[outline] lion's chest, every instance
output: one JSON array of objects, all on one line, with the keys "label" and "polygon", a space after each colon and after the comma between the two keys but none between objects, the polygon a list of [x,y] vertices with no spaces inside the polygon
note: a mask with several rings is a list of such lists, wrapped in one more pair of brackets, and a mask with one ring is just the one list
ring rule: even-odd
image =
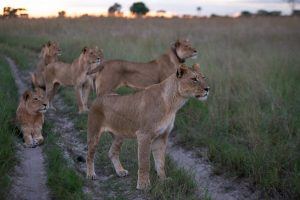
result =
[{"label": "lion's chest", "polygon": [[173,128],[175,117],[175,115],[170,115],[166,117],[158,123],[156,128],[155,131],[155,135],[158,136],[165,133],[166,132],[170,132]]}]

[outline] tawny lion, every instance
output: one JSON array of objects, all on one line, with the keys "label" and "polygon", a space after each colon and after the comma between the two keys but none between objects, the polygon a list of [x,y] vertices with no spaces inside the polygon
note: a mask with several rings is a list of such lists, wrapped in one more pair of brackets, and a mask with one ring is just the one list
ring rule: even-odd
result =
[{"label": "tawny lion", "polygon": [[39,59],[40,58],[38,62],[37,67],[34,73],[31,73],[31,77],[33,86],[34,88],[38,87],[44,89],[45,89],[45,85],[43,76],[43,72],[46,66],[51,63],[59,61],[58,60],[58,56],[60,55],[61,51],[60,47],[59,47],[58,43],[49,41],[47,43],[43,45],[41,51],[39,55]]},{"label": "tawny lion", "polygon": [[97,72],[95,82],[97,96],[104,94],[110,93],[117,88],[121,86],[127,86],[138,89],[143,89],[148,86],[159,83],[168,77],[172,74],[175,73],[180,63],[184,63],[186,58],[194,57],[197,55],[197,51],[192,46],[190,42],[186,40],[179,39],[172,45],[170,50],[165,54],[164,54],[157,59],[146,63],[140,63],[121,60],[114,60],[108,61],[88,72],[90,74]]},{"label": "tawny lion", "polygon": [[50,102],[50,106],[52,106],[52,101],[55,94],[57,90],[60,85],[67,86],[73,86],[76,91],[77,102],[79,109],[79,113],[83,112],[88,110],[87,103],[90,90],[92,85],[92,81],[91,77],[87,76],[87,71],[92,69],[90,69],[92,65],[99,65],[103,59],[103,52],[97,48],[90,48],[84,47],[79,57],[80,58],[75,59],[72,64],[65,63],[61,62],[57,62],[51,63],[47,65],[43,73],[43,74],[45,80],[47,97],[48,97]]},{"label": "tawny lion", "polygon": [[48,101],[43,90],[39,88],[35,88],[37,89],[33,92],[28,90],[24,93],[20,99],[19,105],[16,112],[16,118],[17,122],[20,126],[23,136],[25,143],[24,142],[25,147],[35,147],[43,142],[44,139],[42,135],[42,128],[44,121],[44,114],[48,107]]},{"label": "tawny lion", "polygon": [[88,131],[87,140],[88,144],[87,161],[87,177],[91,179],[96,179],[94,167],[94,158],[96,147],[103,132],[108,131],[115,137],[109,151],[109,155],[116,172],[120,176],[126,176],[129,172],[122,167],[119,158],[119,154],[122,143],[125,138],[137,138],[138,144],[138,163],[139,167],[138,174],[137,189],[145,189],[150,185],[149,174],[149,166],[150,152],[152,152],[155,162],[155,167],[158,175],[161,180],[166,179],[165,168],[165,155],[167,143],[167,138],[173,127],[176,113],[187,101],[190,97],[195,97],[199,100],[206,100],[209,93],[209,88],[206,83],[205,78],[200,71],[199,65],[194,65],[192,69],[183,66],[179,67],[175,73],[161,83],[150,86],[143,90],[133,94],[123,96],[111,94],[97,97],[92,104],[88,117]]}]

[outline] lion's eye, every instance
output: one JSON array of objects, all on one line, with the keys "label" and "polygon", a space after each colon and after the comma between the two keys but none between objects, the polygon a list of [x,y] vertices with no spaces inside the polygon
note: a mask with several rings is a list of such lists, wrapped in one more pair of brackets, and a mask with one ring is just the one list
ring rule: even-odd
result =
[{"label": "lion's eye", "polygon": [[197,78],[191,78],[191,80],[195,83],[199,82],[198,81]]},{"label": "lion's eye", "polygon": [[35,101],[39,100],[37,99],[39,98],[34,98]]}]

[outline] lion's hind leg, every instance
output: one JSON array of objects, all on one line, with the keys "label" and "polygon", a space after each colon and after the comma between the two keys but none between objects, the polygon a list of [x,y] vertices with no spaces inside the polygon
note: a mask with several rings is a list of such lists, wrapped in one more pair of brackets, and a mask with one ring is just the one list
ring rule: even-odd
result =
[{"label": "lion's hind leg", "polygon": [[101,129],[102,123],[102,116],[94,112],[90,112],[88,118],[88,125],[87,140],[88,148],[86,160],[87,166],[87,178],[90,179],[94,180],[96,179],[96,175],[94,167],[94,157],[96,150],[97,145],[101,136],[103,132],[102,127]]},{"label": "lion's hind leg", "polygon": [[123,142],[123,138],[121,138],[117,136],[113,136],[114,138],[108,154],[109,157],[111,161],[112,162],[116,172],[119,177],[123,177],[128,175],[128,171],[124,169],[121,163],[120,164],[119,156],[121,147]]}]

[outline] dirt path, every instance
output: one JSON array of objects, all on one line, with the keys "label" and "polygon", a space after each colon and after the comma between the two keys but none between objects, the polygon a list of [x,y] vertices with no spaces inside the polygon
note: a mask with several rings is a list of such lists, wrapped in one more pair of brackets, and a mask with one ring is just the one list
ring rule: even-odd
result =
[{"label": "dirt path", "polygon": [[[49,192],[46,183],[47,178],[46,173],[42,151],[41,147],[31,148],[24,148],[20,143],[17,147],[17,156],[20,160],[19,164],[17,164],[14,170],[15,174],[14,174],[12,186],[9,195],[10,199],[23,200],[44,200],[49,199]],[[9,64],[13,76],[16,84],[18,88],[18,94],[21,95],[27,88],[25,84],[21,79],[16,65],[11,59],[6,57],[6,59]]]},{"label": "dirt path", "polygon": [[[200,158],[194,151],[189,151],[185,150],[179,146],[174,144],[174,137],[170,137],[167,150],[172,159],[181,167],[193,173],[196,181],[198,185],[198,192],[199,196],[204,197],[207,195],[211,197],[214,200],[254,200],[261,199],[261,194],[259,191],[255,191],[251,188],[250,184],[246,181],[242,179],[225,177],[224,175],[217,175],[213,173],[213,167],[212,165],[205,156]],[[205,155],[204,150],[198,150]]]}]

